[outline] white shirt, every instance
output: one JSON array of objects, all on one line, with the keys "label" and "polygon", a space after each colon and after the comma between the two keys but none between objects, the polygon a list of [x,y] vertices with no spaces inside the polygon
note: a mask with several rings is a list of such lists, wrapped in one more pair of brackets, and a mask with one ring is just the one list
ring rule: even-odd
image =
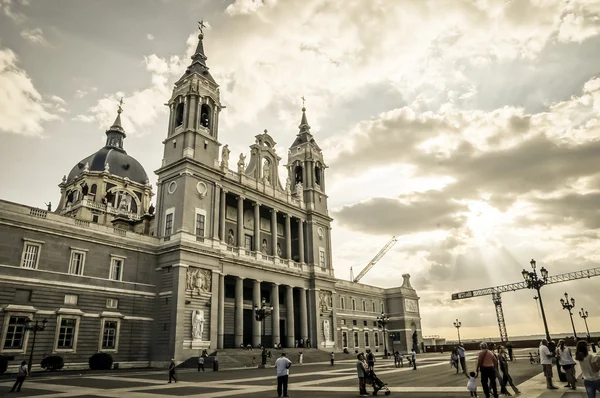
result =
[{"label": "white shirt", "polygon": [[467,386],[467,390],[472,392],[476,392],[477,390],[477,379],[474,377],[469,377],[469,380]]},{"label": "white shirt", "polygon": [[600,362],[600,356],[596,355],[595,356],[590,353],[583,359],[584,360],[579,362],[584,380],[596,381],[600,381],[600,373],[592,371],[590,361]]},{"label": "white shirt", "polygon": [[288,365],[291,365],[291,361],[287,358],[285,357],[281,357],[276,360],[275,365],[275,366],[277,370],[277,376],[284,376],[289,375],[289,370]]},{"label": "white shirt", "polygon": [[561,352],[561,348],[557,348],[557,353],[559,357],[559,361],[560,365],[572,365],[576,364],[572,357],[569,347],[565,347]]},{"label": "white shirt", "polygon": [[199,357],[198,362],[200,364],[204,364],[204,359],[203,357]]},{"label": "white shirt", "polygon": [[548,347],[544,345],[540,345],[539,350],[540,357],[540,361],[541,365],[552,365],[552,357],[550,351]]}]

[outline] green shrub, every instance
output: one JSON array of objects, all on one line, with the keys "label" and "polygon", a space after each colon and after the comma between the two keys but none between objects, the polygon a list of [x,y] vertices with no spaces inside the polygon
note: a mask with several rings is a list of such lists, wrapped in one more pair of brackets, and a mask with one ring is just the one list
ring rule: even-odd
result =
[{"label": "green shrub", "polygon": [[6,372],[8,365],[8,359],[5,357],[1,355],[0,356],[0,375],[4,374]]},{"label": "green shrub", "polygon": [[112,368],[113,360],[112,355],[105,353],[96,353],[89,358],[89,366],[91,370],[109,370]]},{"label": "green shrub", "polygon": [[54,371],[61,370],[64,366],[64,361],[62,357],[60,356],[48,356],[44,358],[43,358],[41,362],[41,367],[46,370],[50,371]]}]

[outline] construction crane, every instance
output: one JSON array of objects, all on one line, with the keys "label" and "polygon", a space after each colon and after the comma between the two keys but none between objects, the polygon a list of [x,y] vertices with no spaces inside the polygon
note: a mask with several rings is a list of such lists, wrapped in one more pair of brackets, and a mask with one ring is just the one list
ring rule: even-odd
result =
[{"label": "construction crane", "polygon": [[[483,296],[491,295],[495,306],[500,335],[502,342],[508,342],[508,336],[502,306],[501,293],[520,290],[529,288],[524,280],[521,282],[481,289],[456,293],[452,294],[452,300],[466,299]],[[600,276],[600,267],[596,268],[571,272],[552,276],[548,276],[547,280],[544,284],[552,284],[593,277]]]},{"label": "construction crane", "polygon": [[357,282],[364,277],[369,270],[371,270],[376,263],[394,246],[397,241],[397,239],[394,235],[391,239],[377,254],[358,275],[355,279],[354,276],[352,266],[350,269],[350,278],[352,282]]}]

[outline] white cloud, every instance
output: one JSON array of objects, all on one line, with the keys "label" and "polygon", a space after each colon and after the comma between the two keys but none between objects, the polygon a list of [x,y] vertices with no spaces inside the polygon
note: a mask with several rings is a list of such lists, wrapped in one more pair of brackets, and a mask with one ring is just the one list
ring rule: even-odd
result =
[{"label": "white cloud", "polygon": [[46,47],[50,46],[49,45],[49,44],[45,38],[44,38],[42,29],[40,28],[36,28],[34,29],[28,30],[24,30],[20,33],[23,38],[34,44],[39,45]]},{"label": "white cloud", "polygon": [[153,38],[155,38],[153,34],[149,33],[146,36],[147,40],[151,41],[155,39]]},{"label": "white cloud", "polygon": [[57,103],[62,105],[66,105],[66,101],[60,97],[55,95],[53,95],[49,98],[53,101]]},{"label": "white cloud", "polygon": [[28,0],[21,0],[17,2],[10,0],[2,0],[0,3],[0,7],[8,18],[12,20],[15,24],[20,25],[27,21],[27,17],[22,13],[14,10],[15,4],[19,4],[26,6],[30,4]]},{"label": "white cloud", "polygon": [[11,49],[0,49],[0,131],[17,134],[41,136],[43,130],[42,123],[60,118],[51,112],[51,105],[47,104],[34,86],[32,81],[24,70],[18,67],[16,54]]}]

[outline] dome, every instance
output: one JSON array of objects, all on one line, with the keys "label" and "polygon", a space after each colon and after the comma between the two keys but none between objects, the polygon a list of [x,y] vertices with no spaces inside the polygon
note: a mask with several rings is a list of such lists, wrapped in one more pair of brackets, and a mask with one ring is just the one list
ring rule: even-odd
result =
[{"label": "dome", "polygon": [[105,170],[105,164],[108,163],[110,174],[125,178],[126,176],[130,180],[142,184],[146,184],[148,180],[147,174],[141,164],[135,159],[127,154],[124,150],[106,146],[95,153],[85,158],[72,168],[68,176],[68,180],[70,181],[76,178],[84,171],[86,163],[89,165],[89,171],[101,172]]}]

